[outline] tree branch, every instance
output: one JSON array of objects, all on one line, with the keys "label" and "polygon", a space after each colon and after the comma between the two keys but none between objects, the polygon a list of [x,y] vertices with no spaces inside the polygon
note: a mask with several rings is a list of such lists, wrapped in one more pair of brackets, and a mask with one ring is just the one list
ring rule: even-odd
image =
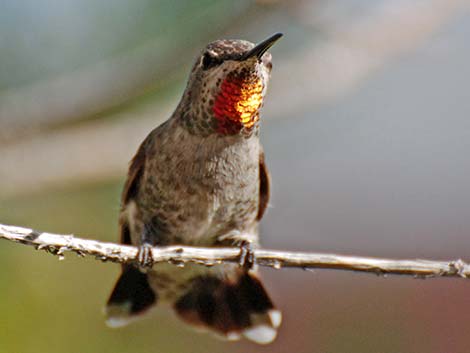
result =
[{"label": "tree branch", "polygon": [[[421,278],[430,277],[453,277],[468,278],[470,274],[470,265],[459,259],[451,261],[409,260],[400,260],[327,254],[282,251],[262,249],[255,249],[255,258],[258,265],[279,269],[285,267],[308,269],[322,268],[374,273],[380,275],[391,274],[408,275]],[[37,231],[32,229],[0,224],[0,238],[32,246],[39,250],[44,250],[63,258],[63,253],[67,251],[74,252],[81,256],[90,255],[101,260],[122,263],[136,263],[137,253],[137,247],[78,238],[71,235],[63,235]],[[167,246],[152,248],[153,263],[169,262],[181,267],[186,263],[195,263],[207,266],[211,266],[227,262],[239,263],[241,259],[241,251],[237,248],[203,248],[184,246]]]}]

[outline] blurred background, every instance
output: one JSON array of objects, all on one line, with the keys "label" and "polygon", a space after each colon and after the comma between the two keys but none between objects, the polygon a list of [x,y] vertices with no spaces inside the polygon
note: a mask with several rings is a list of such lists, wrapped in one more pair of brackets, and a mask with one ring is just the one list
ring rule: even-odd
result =
[{"label": "blurred background", "polygon": [[[194,58],[209,41],[221,38],[241,38],[256,42],[279,30],[286,35],[271,51],[274,61],[271,85],[262,116],[262,139],[273,181],[272,205],[262,224],[262,243],[268,248],[403,258],[470,259],[470,190],[469,186],[470,116],[470,2],[463,0],[318,0],[262,1],[80,0],[2,0],[0,10],[0,222],[116,242],[119,198],[128,162],[147,133],[169,117],[180,96]],[[285,315],[277,341],[264,348],[246,342],[226,343],[186,328],[167,310],[159,308],[151,316],[124,329],[112,330],[105,326],[101,309],[119,272],[119,266],[68,255],[60,264],[56,258],[4,240],[0,245],[0,352],[238,352],[280,352],[469,353],[468,324],[470,317],[470,287],[466,281],[451,279],[420,280],[402,277],[384,277],[332,271],[262,270],[267,286]]]}]

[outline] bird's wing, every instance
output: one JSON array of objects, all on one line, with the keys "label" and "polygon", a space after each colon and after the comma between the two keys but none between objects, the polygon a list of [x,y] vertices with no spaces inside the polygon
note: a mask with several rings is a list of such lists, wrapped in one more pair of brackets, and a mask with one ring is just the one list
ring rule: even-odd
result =
[{"label": "bird's wing", "polygon": [[[121,264],[122,272],[108,300],[105,310],[107,318],[107,324],[111,327],[117,327],[125,325],[146,312],[157,303],[158,295],[151,287],[146,273],[141,271],[139,268],[129,264]],[[129,245],[132,245],[130,225],[126,209],[137,195],[144,172],[146,157],[146,139],[141,145],[132,160],[129,167],[128,176],[123,189],[119,230],[120,234],[120,243]]]},{"label": "bird's wing", "polygon": [[257,218],[258,222],[262,218],[268,205],[270,194],[270,177],[265,162],[264,153],[261,149],[259,160],[259,177],[260,181],[259,198],[259,204]]},{"label": "bird's wing", "polygon": [[[124,210],[127,204],[135,198],[138,192],[142,177],[144,172],[145,166],[146,155],[145,148],[145,140],[140,146],[137,152],[131,161],[126,182],[125,182],[122,194],[122,204],[121,209]],[[128,221],[121,219],[120,230],[120,242],[123,244],[131,244],[130,231]]]},{"label": "bird's wing", "polygon": [[128,176],[123,189],[122,198],[123,206],[133,199],[134,199],[137,194],[142,176],[145,168],[145,164],[146,156],[144,141],[139,148],[132,160],[128,172]]}]

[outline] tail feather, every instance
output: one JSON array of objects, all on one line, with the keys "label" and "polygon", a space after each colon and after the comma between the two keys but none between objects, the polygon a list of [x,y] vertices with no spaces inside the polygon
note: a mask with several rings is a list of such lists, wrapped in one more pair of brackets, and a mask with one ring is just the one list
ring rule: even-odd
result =
[{"label": "tail feather", "polygon": [[157,297],[155,293],[151,288],[148,282],[147,275],[141,272],[138,268],[131,266],[124,266],[123,271],[116,284],[108,300],[105,311],[107,318],[107,324],[112,327],[124,326],[135,318],[144,313],[156,303]]},{"label": "tail feather", "polygon": [[281,313],[274,306],[259,279],[253,273],[240,272],[235,280],[221,279],[214,276],[202,276],[194,279],[190,290],[175,303],[175,309],[182,319],[191,324],[201,327],[209,328],[231,340],[235,340],[243,336],[259,344],[266,344],[272,342],[277,334],[277,329],[281,322]]}]

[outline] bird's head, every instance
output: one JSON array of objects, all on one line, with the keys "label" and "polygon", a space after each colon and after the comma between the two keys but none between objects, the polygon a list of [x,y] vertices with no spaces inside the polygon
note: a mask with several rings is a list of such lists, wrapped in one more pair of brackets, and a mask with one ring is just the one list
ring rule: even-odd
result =
[{"label": "bird's head", "polygon": [[277,33],[257,45],[243,40],[219,40],[208,44],[196,61],[191,72],[181,105],[181,117],[190,132],[202,132],[206,134],[214,132],[224,135],[232,135],[242,133],[248,134],[254,129],[259,119],[259,111],[263,103],[272,66],[271,61],[271,55],[267,51],[283,34]]}]

